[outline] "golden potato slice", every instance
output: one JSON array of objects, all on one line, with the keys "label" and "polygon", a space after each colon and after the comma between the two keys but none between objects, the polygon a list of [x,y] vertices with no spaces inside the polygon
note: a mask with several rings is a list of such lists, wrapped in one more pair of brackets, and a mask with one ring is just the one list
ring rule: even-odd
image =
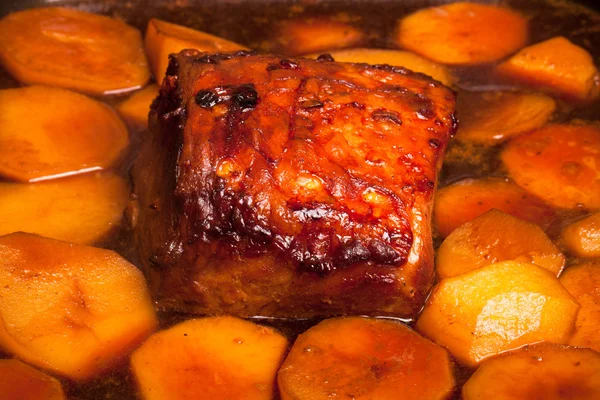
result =
[{"label": "golden potato slice", "polygon": [[148,116],[150,109],[152,103],[159,93],[159,87],[156,85],[149,85],[140,91],[135,93],[116,107],[117,112],[121,115],[131,129],[139,131],[148,129]]},{"label": "golden potato slice", "polygon": [[2,359],[0,362],[0,392],[3,400],[64,400],[65,396],[60,382],[56,379],[36,370],[20,361],[13,359]]},{"label": "golden potato slice", "polygon": [[576,323],[575,331],[569,342],[571,345],[588,347],[600,352],[600,263],[594,262],[569,267],[560,278],[560,281],[570,294],[578,301],[581,306]]},{"label": "golden potato slice", "polygon": [[600,75],[594,64],[592,56],[584,49],[572,43],[564,37],[556,37],[524,48],[505,62],[498,66],[497,71],[501,75],[530,87],[541,89],[568,99],[579,101],[589,101],[597,98],[600,93]]},{"label": "golden potato slice", "polygon": [[541,127],[549,120],[556,108],[556,103],[552,98],[541,94],[528,94],[512,92],[486,92],[482,93],[462,93],[458,97],[457,111],[460,116],[460,124],[456,138],[462,140],[466,140],[484,144],[499,143],[519,134]]},{"label": "golden potato slice", "polygon": [[436,259],[436,268],[439,278],[446,278],[454,276],[494,263],[509,260],[514,260],[538,265],[558,276],[564,267],[565,257],[556,247],[540,227],[534,224],[519,219],[495,209],[493,209],[454,230],[444,241],[439,248]]},{"label": "golden potato slice", "polygon": [[510,175],[517,185],[556,207],[569,208],[577,208],[582,207],[592,209],[600,209],[600,171],[600,128],[592,126],[560,125],[555,124],[512,139],[501,153],[501,158]]},{"label": "golden potato slice", "polygon": [[0,91],[0,175],[19,181],[26,182],[52,178],[105,168],[110,166],[124,151],[129,141],[127,128],[112,109],[104,104],[77,93],[62,89],[40,86],[33,86]]},{"label": "golden potato slice", "polygon": [[600,211],[587,217],[567,225],[563,230],[561,234],[561,239],[568,251],[578,257],[587,258],[596,258],[600,257]]},{"label": "golden potato slice", "polygon": [[514,400],[519,399],[568,400],[588,400],[600,398],[600,354],[588,349],[575,348],[567,346],[546,343],[528,346],[521,349],[485,360],[463,387],[462,394],[464,400]]},{"label": "golden potato slice", "polygon": [[457,65],[469,65],[493,62],[509,55],[525,45],[528,37],[528,24],[526,19],[516,12],[504,7],[466,2],[449,4],[423,9],[405,17],[398,21],[397,41],[400,46],[405,48],[439,63]]},{"label": "golden potato slice", "polygon": [[117,19],[67,8],[50,7],[48,8],[34,8],[9,14],[0,21],[0,64],[18,80],[27,84],[40,84],[63,87],[96,95],[120,93],[140,88],[148,81],[150,75],[142,44],[141,35],[138,30]]},{"label": "golden potato slice", "polygon": [[366,36],[360,29],[340,19],[330,17],[310,18],[302,17],[304,18],[282,21],[279,25],[276,35],[273,39],[277,42],[276,51],[285,54],[294,56],[357,46],[365,40]]},{"label": "golden potato slice", "polygon": [[142,272],[113,251],[73,244],[24,233],[15,233],[0,237],[0,348],[30,363],[76,380],[85,380],[109,369],[122,360],[157,327],[157,319]]},{"label": "golden potato slice", "polygon": [[416,324],[417,330],[447,349],[461,362],[469,366],[475,366],[488,357],[528,344],[544,341],[566,344],[573,330],[579,308],[578,304],[551,272],[538,266],[514,261],[505,261],[486,266],[451,278],[443,279],[434,289]]},{"label": "golden potato slice", "polygon": [[132,354],[131,367],[144,400],[185,399],[273,399],[275,392],[275,382],[277,370],[282,362],[288,345],[287,339],[274,329],[230,316],[223,316],[189,320],[153,335],[138,349]]},{"label": "golden potato slice", "polygon": [[128,184],[121,178],[111,173],[92,173],[72,177],[30,184],[24,184],[0,182],[0,235],[21,231],[34,233],[53,238],[81,244],[91,243],[102,238],[119,225],[129,196]]},{"label": "golden potato slice", "polygon": [[152,69],[156,81],[160,83],[165,75],[169,62],[168,55],[174,53],[178,53],[182,50],[190,48],[212,53],[247,49],[246,47],[219,37],[203,32],[183,26],[152,18],[148,23],[144,41],[146,50]]},{"label": "golden potato slice", "polygon": [[[337,62],[366,63],[374,65],[379,64],[386,64],[403,67],[408,69],[428,75],[446,85],[451,86],[453,82],[453,78],[449,70],[443,65],[437,64],[414,53],[407,51],[383,49],[363,48],[355,48],[353,49],[327,51],[323,52],[330,54]],[[307,56],[307,57],[316,59],[321,53]]]},{"label": "golden potato slice", "polygon": [[447,399],[454,387],[453,368],[446,351],[399,322],[382,319],[355,317],[347,317],[326,320],[313,327],[298,337],[278,374],[278,383],[282,400],[309,399],[313,400],[338,398],[343,399],[421,399]]},{"label": "golden potato slice", "polygon": [[540,200],[510,181],[499,178],[483,178],[481,179],[465,179],[438,190],[434,204],[434,223],[440,235],[445,238],[456,228],[486,212],[494,208],[516,217],[536,224],[545,230],[555,218],[555,211]]}]

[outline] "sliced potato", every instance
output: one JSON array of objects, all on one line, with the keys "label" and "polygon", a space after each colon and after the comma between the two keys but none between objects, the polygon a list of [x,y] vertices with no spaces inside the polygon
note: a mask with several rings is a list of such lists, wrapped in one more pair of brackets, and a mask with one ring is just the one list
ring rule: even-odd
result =
[{"label": "sliced potato", "polygon": [[528,24],[526,19],[516,12],[504,7],[466,2],[449,4],[423,9],[407,16],[398,21],[397,36],[397,41],[400,46],[440,63],[455,65],[469,65],[493,62],[505,57],[518,50],[525,45],[528,37]]},{"label": "sliced potato", "polygon": [[461,362],[469,366],[475,366],[485,359],[505,351],[515,349],[524,345],[544,341],[566,344],[573,330],[579,308],[578,304],[551,272],[535,265],[513,261],[505,261],[486,266],[451,278],[444,279],[435,287],[416,324],[417,330],[447,349]]},{"label": "sliced potato", "polygon": [[587,258],[596,258],[600,257],[600,211],[587,217],[567,225],[563,230],[561,234],[562,243],[564,244],[568,251],[578,257]]},{"label": "sliced potato", "polygon": [[589,101],[597,98],[600,93],[600,76],[591,56],[586,50],[572,43],[564,37],[556,37],[524,48],[505,62],[498,66],[497,70],[499,74],[522,83],[530,87],[538,88],[569,99],[581,101]]},{"label": "sliced potato", "polygon": [[600,128],[591,126],[562,125],[554,124],[512,139],[501,153],[501,158],[511,177],[518,185],[547,202],[557,207],[566,208],[577,208],[582,207],[592,209],[600,209],[600,174]]},{"label": "sliced potato", "polygon": [[569,267],[561,277],[560,281],[570,294],[582,305],[577,318],[575,331],[568,344],[579,346],[588,347],[600,352],[600,263],[594,262]]},{"label": "sliced potato", "polygon": [[583,349],[566,346],[545,343],[533,345],[486,360],[465,384],[462,393],[464,400],[486,400],[490,399],[499,400],[533,399],[556,400],[566,399],[575,400],[587,400],[600,398],[600,354],[588,349]]},{"label": "sliced potato", "polygon": [[109,369],[121,360],[154,330],[157,324],[157,319],[142,273],[115,252],[97,248],[77,245],[24,233],[17,233],[0,237],[0,347],[12,354],[30,363],[76,380],[85,380]]},{"label": "sliced potato", "polygon": [[168,56],[173,53],[178,53],[182,50],[190,48],[205,52],[215,53],[232,51],[246,49],[246,47],[219,37],[183,26],[152,18],[148,23],[145,39],[145,47],[152,69],[156,81],[160,83],[165,75],[169,63]]},{"label": "sliced potato", "polygon": [[509,260],[514,260],[538,265],[558,276],[564,267],[565,257],[556,247],[540,227],[519,219],[495,209],[493,209],[454,230],[444,241],[439,248],[436,259],[436,268],[439,278],[445,278],[455,276],[484,266],[493,263]]},{"label": "sliced potato", "polygon": [[127,183],[121,178],[111,173],[92,173],[72,177],[30,184],[23,184],[0,182],[0,235],[21,231],[34,233],[53,238],[82,244],[91,243],[102,238],[119,224],[128,199],[129,193]]},{"label": "sliced potato", "polygon": [[512,92],[486,92],[482,93],[462,93],[458,97],[457,111],[460,116],[460,124],[457,134],[456,139],[472,141],[485,144],[499,143],[519,134],[541,127],[548,121],[556,109],[556,103],[552,98],[541,94],[528,94]]},{"label": "sliced potato", "polygon": [[189,320],[152,335],[131,357],[131,367],[142,396],[145,400],[186,399],[273,399],[275,394],[275,382],[277,370],[283,360],[288,344],[286,338],[273,329],[234,317],[225,316]]},{"label": "sliced potato", "polygon": [[452,365],[445,350],[424,338],[399,322],[381,319],[354,317],[347,317],[325,320],[299,336],[279,372],[278,381],[282,400],[305,399],[379,399],[446,399],[452,392],[454,385]]},{"label": "sliced potato", "polygon": [[117,111],[127,123],[130,128],[134,130],[146,130],[148,127],[148,115],[150,111],[150,106],[159,93],[159,87],[156,85],[149,85],[142,90],[133,94],[131,97],[119,104],[116,108]]},{"label": "sliced potato", "polygon": [[129,141],[127,128],[112,109],[104,104],[77,93],[62,89],[40,86],[32,86],[23,88],[0,90],[0,170],[0,175],[23,182],[46,179],[109,167],[123,153]]},{"label": "sliced potato", "polygon": [[62,400],[66,399],[60,382],[56,379],[36,370],[20,361],[13,359],[2,359],[0,362],[0,392],[4,400]]},{"label": "sliced potato", "polygon": [[281,53],[294,56],[351,47],[355,47],[364,41],[366,36],[359,28],[355,27],[348,23],[331,17],[311,18],[304,17],[300,19],[286,20],[280,23],[277,31],[277,35],[274,39],[279,44],[275,50]]},{"label": "sliced potato", "polygon": [[440,235],[445,238],[456,228],[486,212],[494,208],[509,214],[520,219],[535,223],[545,230],[555,218],[555,212],[548,206],[536,197],[528,193],[510,181],[499,178],[483,178],[481,179],[465,179],[438,190],[434,205],[434,223]]},{"label": "sliced potato", "polygon": [[63,87],[96,95],[120,93],[140,88],[148,81],[150,75],[139,31],[119,20],[100,15],[67,8],[50,7],[46,8],[34,8],[9,14],[0,21],[0,64],[18,80],[27,84],[40,84]]},{"label": "sliced potato", "polygon": [[[327,51],[323,52],[330,54],[337,62],[366,63],[374,65],[379,64],[386,64],[403,67],[408,69],[428,75],[446,85],[451,86],[453,82],[453,78],[450,72],[445,66],[437,64],[418,55],[408,51],[383,49],[363,48],[355,48],[353,49]],[[307,56],[310,58],[317,58],[321,53]]]}]

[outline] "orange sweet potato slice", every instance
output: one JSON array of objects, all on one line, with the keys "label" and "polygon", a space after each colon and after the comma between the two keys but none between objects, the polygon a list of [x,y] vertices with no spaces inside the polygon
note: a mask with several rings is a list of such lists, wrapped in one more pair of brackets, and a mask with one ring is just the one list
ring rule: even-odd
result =
[{"label": "orange sweet potato slice", "polygon": [[486,92],[482,93],[462,93],[458,97],[457,111],[460,116],[460,125],[456,137],[460,140],[472,141],[477,143],[488,144],[499,143],[519,134],[541,127],[548,121],[556,109],[556,104],[554,100],[546,95],[533,93],[529,94],[512,92]]},{"label": "orange sweet potato slice", "polygon": [[23,182],[35,181],[107,168],[123,153],[129,141],[127,128],[112,109],[104,104],[77,93],[62,89],[42,86],[32,86],[23,88],[0,90],[0,122],[0,176]]},{"label": "orange sweet potato slice", "polygon": [[566,226],[561,233],[561,238],[562,244],[566,247],[569,252],[578,257],[587,258],[596,258],[600,257],[600,211],[574,222]]},{"label": "orange sweet potato slice", "polygon": [[462,393],[464,400],[485,400],[489,399],[500,400],[531,399],[558,400],[587,400],[600,398],[600,355],[592,350],[546,343],[529,346],[486,360],[465,384]]},{"label": "orange sweet potato slice", "polygon": [[[355,49],[336,50],[323,52],[330,54],[337,62],[366,63],[374,65],[379,64],[385,64],[402,67],[428,75],[446,85],[451,86],[453,82],[453,78],[451,73],[445,66],[435,63],[416,54],[408,51],[384,49],[364,48],[353,48]],[[317,58],[321,53],[308,56],[311,58]]]},{"label": "orange sweet potato slice", "polygon": [[334,18],[323,17],[319,18],[305,18],[282,21],[279,25],[277,35],[274,39],[278,45],[275,50],[281,53],[294,56],[358,46],[364,41],[365,35],[363,31],[347,22]]},{"label": "orange sweet potato slice", "polygon": [[456,228],[486,212],[494,208],[518,218],[537,224],[543,229],[547,228],[555,218],[555,212],[540,200],[513,183],[507,180],[499,178],[484,178],[480,179],[465,179],[440,189],[437,193],[434,205],[434,223],[438,232],[442,237],[446,237]]},{"label": "orange sweet potato slice", "polygon": [[269,400],[274,398],[276,373],[284,357],[287,346],[286,338],[273,329],[234,317],[225,316],[188,320],[152,336],[131,356],[131,367],[139,387],[142,398],[146,400],[179,399],[228,399]]},{"label": "orange sweet potato slice", "polygon": [[436,259],[436,268],[439,278],[445,278],[455,276],[492,263],[509,260],[514,260],[538,265],[558,276],[564,267],[565,257],[556,247],[540,227],[536,225],[511,216],[498,210],[493,209],[455,229],[444,241],[439,248]]},{"label": "orange sweet potato slice", "polygon": [[91,243],[104,237],[120,223],[129,195],[127,183],[121,178],[111,173],[92,173],[67,178],[30,184],[23,184],[0,182],[0,235],[21,231],[30,232],[57,239],[83,244]]},{"label": "orange sweet potato slice", "polygon": [[597,98],[600,93],[600,76],[591,56],[586,50],[572,43],[564,37],[557,37],[524,48],[505,62],[498,66],[497,70],[499,74],[514,81],[518,81],[527,86],[544,90],[567,99],[586,102]]},{"label": "orange sweet potato slice", "polygon": [[135,93],[116,107],[117,111],[126,122],[131,129],[139,131],[148,129],[148,116],[151,104],[158,95],[159,91],[159,87],[156,85],[149,85],[140,91]]},{"label": "orange sweet potato slice", "polygon": [[160,83],[165,75],[169,61],[168,56],[173,53],[179,53],[181,50],[191,48],[210,53],[224,52],[247,49],[244,46],[213,35],[183,26],[152,18],[148,23],[145,39],[144,38],[145,47],[152,69],[156,81]]},{"label": "orange sweet potato slice", "polygon": [[402,398],[427,400],[448,398],[454,386],[453,368],[446,351],[399,322],[380,319],[356,317],[346,317],[326,320],[313,327],[298,337],[278,374],[278,382],[282,400],[307,399],[315,400],[336,398],[385,400]]},{"label": "orange sweet potato slice", "polygon": [[600,352],[600,263],[594,262],[569,267],[560,278],[560,281],[570,294],[582,305],[577,318],[575,331],[569,342],[570,345],[588,347]]},{"label": "orange sweet potato slice", "polygon": [[154,330],[158,323],[142,272],[113,251],[73,244],[24,233],[16,233],[0,237],[0,348],[30,363],[76,380],[84,380],[108,370],[122,360]]},{"label": "orange sweet potato slice", "polygon": [[444,279],[435,287],[416,324],[417,330],[438,344],[448,349],[459,361],[469,366],[475,366],[485,359],[505,351],[515,349],[527,344],[545,341],[563,344],[567,343],[573,330],[580,306],[551,272],[535,265],[513,261],[505,261],[486,266],[454,277]]},{"label": "orange sweet potato slice", "polygon": [[141,88],[148,80],[150,75],[139,31],[119,20],[73,9],[50,7],[48,8],[34,8],[9,14],[0,21],[0,63],[19,81],[29,84],[40,84],[63,87],[96,95],[120,93]]},{"label": "orange sweet potato slice", "polygon": [[501,154],[501,158],[509,173],[515,183],[548,203],[558,207],[572,209],[582,207],[592,209],[600,209],[600,182],[597,178],[600,174],[600,128],[592,126],[560,125],[554,124],[512,139]]},{"label": "orange sweet potato slice", "polygon": [[20,361],[13,359],[2,359],[0,362],[0,391],[3,399],[10,400],[66,400],[60,381],[37,370]]},{"label": "orange sweet potato slice", "polygon": [[423,9],[405,17],[398,21],[397,36],[397,41],[400,46],[439,63],[455,65],[469,65],[493,62],[505,57],[518,50],[525,45],[528,37],[528,24],[526,19],[516,12],[504,7],[466,2],[460,2]]}]

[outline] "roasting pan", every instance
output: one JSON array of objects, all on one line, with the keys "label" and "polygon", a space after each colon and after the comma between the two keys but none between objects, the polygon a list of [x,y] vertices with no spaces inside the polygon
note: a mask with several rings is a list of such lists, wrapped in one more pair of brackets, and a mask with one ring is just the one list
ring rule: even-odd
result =
[{"label": "roasting pan", "polygon": [[[286,18],[288,14],[282,14],[293,4],[301,4],[308,14],[331,13],[340,12],[359,13],[364,16],[366,27],[377,26],[379,31],[384,33],[381,38],[373,38],[363,47],[394,47],[386,37],[393,31],[397,16],[423,7],[454,2],[458,0],[245,0],[0,0],[0,18],[12,12],[28,8],[43,6],[68,6],[91,12],[102,13],[122,18],[143,32],[149,19],[155,17],[195,28],[241,43],[258,43],[272,35],[269,25],[264,22]],[[531,41],[536,42],[539,36],[548,37],[559,28],[577,31],[594,28],[597,34],[588,34],[580,39],[590,48],[600,49],[600,21],[591,18],[587,8],[600,12],[600,0],[469,0],[484,3],[496,3],[505,4],[535,14],[556,8],[575,5],[579,7],[572,12],[573,17],[566,21],[560,13],[547,15],[543,24],[534,17],[531,22],[533,34]],[[133,398],[130,388],[121,386],[129,379],[117,371],[116,378],[92,383],[84,387],[70,387],[67,392],[74,398],[81,399],[105,398],[108,392],[123,400]],[[310,324],[300,322],[292,331],[308,328]],[[597,51],[594,55],[594,63],[600,66],[600,56]],[[597,114],[588,117],[597,120]],[[587,116],[583,110],[581,117]]]}]

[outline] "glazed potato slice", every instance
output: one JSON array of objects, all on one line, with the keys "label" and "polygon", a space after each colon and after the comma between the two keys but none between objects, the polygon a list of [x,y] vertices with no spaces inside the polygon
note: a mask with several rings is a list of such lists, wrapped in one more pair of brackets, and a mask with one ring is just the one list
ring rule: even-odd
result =
[{"label": "glazed potato slice", "polygon": [[567,225],[563,230],[561,234],[561,240],[569,252],[578,257],[587,258],[595,258],[600,257],[600,211],[587,217]]},{"label": "glazed potato slice", "polygon": [[96,95],[120,93],[141,88],[148,80],[150,75],[142,44],[141,35],[138,30],[117,19],[67,8],[50,7],[48,8],[34,8],[9,14],[0,21],[0,64],[19,81],[28,84],[40,84],[63,87]]},{"label": "glazed potato slice", "polygon": [[589,101],[597,98],[600,93],[600,76],[591,56],[586,50],[572,43],[564,37],[556,37],[524,48],[505,62],[498,66],[497,70],[499,74],[514,81],[518,81],[527,86],[541,89],[568,99],[580,101]]},{"label": "glazed potato slice", "polygon": [[131,368],[139,387],[142,398],[146,400],[191,399],[273,399],[275,395],[275,382],[277,370],[283,360],[287,347],[287,339],[273,329],[234,317],[224,316],[189,320],[152,335],[131,357]]},{"label": "glazed potato slice", "polygon": [[121,178],[111,173],[92,173],[72,177],[30,184],[0,182],[0,235],[21,231],[28,232],[81,244],[91,243],[101,238],[119,225],[129,196],[128,184]]},{"label": "glazed potato slice", "polygon": [[501,158],[513,180],[524,189],[557,207],[572,209],[582,207],[590,209],[600,209],[600,182],[597,178],[600,173],[600,128],[592,126],[562,125],[554,124],[512,139],[501,153]]},{"label": "glazed potato slice", "polygon": [[594,262],[569,267],[561,277],[560,281],[570,294],[582,305],[577,318],[575,331],[569,342],[571,345],[588,347],[600,352],[600,263]]},{"label": "glazed potato slice", "polygon": [[85,380],[109,369],[121,360],[155,329],[157,321],[154,309],[142,273],[134,266],[113,251],[73,244],[24,233],[15,233],[0,237],[0,348],[30,363],[75,380]]},{"label": "glazed potato slice", "polygon": [[439,248],[436,259],[436,266],[438,277],[445,278],[454,276],[494,263],[509,260],[514,260],[538,265],[558,276],[564,267],[565,258],[540,227],[534,224],[519,219],[495,209],[493,209],[455,229],[444,241]]},{"label": "glazed potato slice", "polygon": [[485,92],[483,93],[462,93],[458,97],[457,111],[460,116],[460,124],[457,134],[457,139],[476,142],[489,145],[502,142],[514,136],[544,126],[556,109],[556,103],[552,98],[542,94],[509,92]]},{"label": "glazed potato slice", "polygon": [[148,115],[150,111],[150,106],[159,93],[159,87],[156,85],[149,85],[140,91],[135,93],[116,107],[117,112],[121,115],[131,129],[139,131],[142,130],[146,130],[148,126]]},{"label": "glazed potato slice", "polygon": [[505,57],[518,50],[525,45],[528,37],[528,24],[526,19],[516,12],[504,7],[466,2],[450,4],[423,9],[398,20],[397,37],[397,42],[400,46],[439,63],[454,65],[469,65],[493,62]]},{"label": "glazed potato slice", "polygon": [[313,327],[298,337],[278,374],[278,382],[282,400],[309,399],[313,400],[339,398],[358,399],[447,399],[454,387],[452,365],[445,350],[419,335],[399,322],[381,319],[356,317],[347,317],[326,320]]},{"label": "glazed potato slice", "polygon": [[434,289],[416,324],[417,330],[448,350],[461,362],[469,366],[475,366],[488,357],[528,344],[544,341],[566,344],[574,328],[579,305],[551,272],[535,265],[514,261],[505,261],[486,266],[451,278],[443,279]]},{"label": "glazed potato slice", "polygon": [[546,343],[529,346],[486,360],[465,384],[462,393],[464,400],[485,400],[489,399],[500,400],[529,399],[560,400],[564,399],[577,400],[586,400],[600,398],[600,354],[592,350]]},{"label": "glazed potato slice", "polygon": [[274,39],[277,43],[277,47],[275,50],[287,55],[294,56],[358,46],[364,41],[365,35],[360,29],[347,22],[334,18],[323,17],[321,18],[305,18],[282,21],[279,25],[276,35]]},{"label": "glazed potato slice", "polygon": [[219,37],[193,29],[154,18],[148,22],[144,43],[155,79],[160,83],[165,75],[169,61],[168,58],[169,54],[178,53],[182,50],[190,48],[199,50],[203,52],[216,53],[247,49],[246,47]]},{"label": "glazed potato slice", "polygon": [[[445,66],[435,63],[409,51],[383,49],[363,48],[355,48],[342,50],[326,51],[324,52],[330,54],[337,62],[366,63],[374,65],[381,64],[385,64],[402,67],[428,75],[446,85],[451,86],[453,82],[453,78],[450,72]],[[308,57],[316,58],[321,54],[315,54]]]},{"label": "glazed potato slice", "polygon": [[104,104],[77,93],[62,89],[42,86],[31,86],[23,88],[0,90],[0,175],[22,182],[35,181],[102,169],[111,166],[124,151],[129,141],[127,128],[112,109]]},{"label": "glazed potato slice", "polygon": [[453,230],[467,222],[492,209],[497,209],[520,219],[534,223],[545,230],[555,218],[555,213],[552,208],[510,181],[500,178],[482,178],[480,179],[465,179],[438,190],[434,204],[434,223],[439,234],[443,237],[448,236]]},{"label": "glazed potato slice", "polygon": [[20,361],[13,359],[2,359],[0,362],[0,391],[3,399],[10,400],[63,400],[66,398],[61,385],[58,380],[43,373]]}]

